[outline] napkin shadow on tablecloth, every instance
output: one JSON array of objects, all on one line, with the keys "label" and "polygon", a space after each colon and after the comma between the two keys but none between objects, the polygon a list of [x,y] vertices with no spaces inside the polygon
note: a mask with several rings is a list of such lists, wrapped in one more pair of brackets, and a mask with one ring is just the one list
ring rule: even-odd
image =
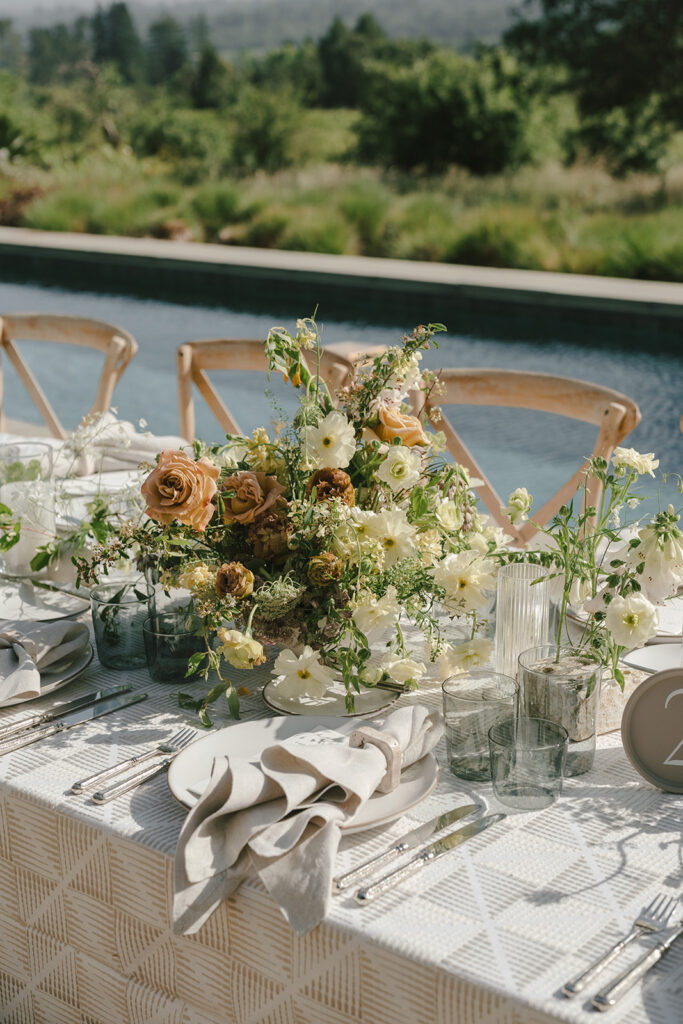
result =
[{"label": "napkin shadow on tablecloth", "polygon": [[[175,861],[174,929],[179,933],[195,933],[224,899],[231,895],[245,878],[257,874],[297,934],[304,934],[323,920],[329,907],[335,859],[343,825],[349,822],[375,791],[386,770],[385,756],[375,747],[349,748],[347,736],[342,741],[310,744],[305,733],[267,747],[256,762],[224,756],[215,757],[208,789],[188,815],[179,838]],[[401,708],[368,724],[392,734],[400,744],[404,769],[432,750],[444,732],[441,714],[418,705]]]}]

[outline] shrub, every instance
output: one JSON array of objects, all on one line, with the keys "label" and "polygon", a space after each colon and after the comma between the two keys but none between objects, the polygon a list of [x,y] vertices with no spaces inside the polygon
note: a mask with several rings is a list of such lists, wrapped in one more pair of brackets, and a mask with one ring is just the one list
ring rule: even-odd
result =
[{"label": "shrub", "polygon": [[275,93],[248,85],[242,89],[237,103],[231,113],[233,137],[232,165],[242,173],[250,173],[258,170],[274,172],[295,162],[295,155],[292,150],[291,137],[301,113],[299,106],[292,94],[286,91]]},{"label": "shrub", "polygon": [[362,181],[350,186],[341,193],[338,201],[341,212],[357,233],[364,254],[379,256],[384,255],[386,246],[384,235],[385,222],[391,204],[392,196],[388,189],[375,182],[366,182]]},{"label": "shrub", "polygon": [[485,211],[476,215],[476,221],[463,232],[444,257],[448,262],[495,267],[513,267],[525,269],[554,269],[553,247],[547,242],[539,220],[532,211],[508,209],[502,209]]}]

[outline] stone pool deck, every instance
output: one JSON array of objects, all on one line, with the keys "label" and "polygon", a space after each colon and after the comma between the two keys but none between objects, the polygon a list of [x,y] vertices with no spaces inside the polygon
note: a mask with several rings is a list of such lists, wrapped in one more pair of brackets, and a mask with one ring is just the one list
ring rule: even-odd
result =
[{"label": "stone pool deck", "polygon": [[479,310],[514,315],[565,315],[588,323],[600,321],[628,326],[640,325],[676,333],[683,332],[683,285],[623,279],[352,256],[343,256],[135,238],[38,231],[22,228],[0,227],[0,275],[31,276],[96,288],[163,288],[174,293],[210,295],[225,302],[256,300],[291,301],[332,300],[339,307],[357,310],[370,304],[396,313],[418,308],[437,311],[450,308]]}]

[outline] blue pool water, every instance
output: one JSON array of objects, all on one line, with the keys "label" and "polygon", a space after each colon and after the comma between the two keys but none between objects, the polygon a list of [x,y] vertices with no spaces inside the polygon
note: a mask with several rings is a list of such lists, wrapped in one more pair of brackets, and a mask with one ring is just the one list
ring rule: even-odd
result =
[{"label": "blue pool water", "polygon": [[[576,377],[613,387],[638,400],[644,419],[625,444],[643,451],[656,451],[664,470],[683,473],[682,438],[678,423],[683,410],[683,361],[675,344],[652,333],[629,337],[623,330],[609,327],[588,331],[585,326],[569,328],[544,311],[542,321],[530,323],[477,320],[470,314],[449,323],[449,333],[439,338],[439,349],[426,355],[426,365],[527,369]],[[275,323],[293,327],[293,314],[263,300],[260,312],[248,313],[215,305],[193,305],[134,296],[76,291],[41,284],[0,282],[0,312],[25,311],[64,313],[100,318],[127,328],[136,338],[141,348],[114,393],[119,417],[134,420],[144,417],[154,433],[175,433],[178,428],[175,350],[183,340],[224,337],[263,338]],[[452,420],[502,496],[523,483],[534,494],[536,507],[559,486],[592,448],[595,428],[562,418],[526,411],[466,407],[450,411]],[[74,426],[94,394],[101,363],[99,354],[69,347],[32,343],[21,347],[65,426]],[[265,386],[263,374],[240,374],[233,382],[218,373],[213,378],[244,431],[278,417],[272,402],[288,413],[296,406],[292,391],[278,379]],[[352,339],[369,343],[395,344],[413,323],[372,323],[370,319],[326,320],[324,306],[319,312],[324,342]],[[39,416],[5,360],[5,412],[8,417],[39,422]],[[220,430],[200,397],[195,396],[198,435],[208,440],[220,440]],[[665,501],[676,500],[671,483],[661,495]],[[438,311],[429,311],[425,318],[438,318]],[[656,501],[656,492],[644,489]]]}]

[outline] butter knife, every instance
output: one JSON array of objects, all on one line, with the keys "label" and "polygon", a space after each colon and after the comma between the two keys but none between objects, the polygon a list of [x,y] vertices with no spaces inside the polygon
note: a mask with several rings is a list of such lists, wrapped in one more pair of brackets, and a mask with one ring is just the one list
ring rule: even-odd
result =
[{"label": "butter knife", "polygon": [[658,941],[652,949],[646,953],[627,970],[623,972],[607,986],[602,989],[592,998],[593,1007],[603,1012],[609,1009],[628,991],[641,979],[645,976],[677,939],[683,935],[683,920],[680,920],[668,936]]},{"label": "butter knife", "polygon": [[408,850],[416,848],[449,825],[477,811],[483,810],[483,806],[478,804],[461,805],[433,818],[429,821],[418,826],[404,836],[391,847],[377,855],[365,861],[349,872],[334,879],[333,887],[334,893],[341,893],[367,876],[373,874]]},{"label": "butter knife", "polygon": [[123,684],[118,686],[92,692],[59,706],[55,709],[38,712],[25,717],[18,721],[0,727],[0,743],[14,735],[39,725],[52,721],[78,709],[98,702],[109,697],[129,692],[133,687],[129,684]]},{"label": "butter knife", "polygon": [[367,887],[356,892],[354,898],[359,904],[364,905],[386,892],[401,882],[413,876],[418,870],[442,855],[452,850],[487,828],[505,818],[505,814],[499,813],[477,819],[470,824],[449,833],[441,839],[436,841],[410,860],[406,864]]},{"label": "butter knife", "polygon": [[138,692],[130,694],[122,694],[104,699],[98,703],[81,709],[64,716],[57,721],[31,730],[27,730],[20,735],[8,740],[0,745],[0,755],[6,754],[79,725],[146,699],[148,694]]}]

